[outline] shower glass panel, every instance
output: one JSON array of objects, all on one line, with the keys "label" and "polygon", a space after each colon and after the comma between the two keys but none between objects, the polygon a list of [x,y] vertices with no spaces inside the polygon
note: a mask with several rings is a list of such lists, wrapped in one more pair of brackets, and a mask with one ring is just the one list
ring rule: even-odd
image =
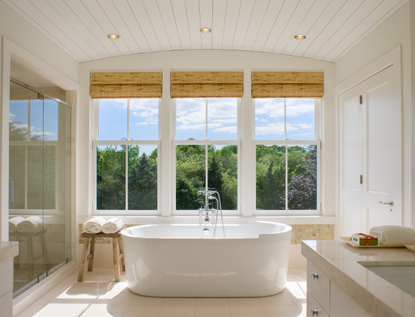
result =
[{"label": "shower glass panel", "polygon": [[70,223],[71,199],[70,190],[71,142],[70,138],[71,108],[62,102],[47,97],[26,87],[12,81],[10,92],[10,106],[9,129],[10,138],[9,165],[9,241],[19,241],[19,256],[14,259],[14,296],[18,295],[29,287],[38,282],[69,261],[70,257]]}]

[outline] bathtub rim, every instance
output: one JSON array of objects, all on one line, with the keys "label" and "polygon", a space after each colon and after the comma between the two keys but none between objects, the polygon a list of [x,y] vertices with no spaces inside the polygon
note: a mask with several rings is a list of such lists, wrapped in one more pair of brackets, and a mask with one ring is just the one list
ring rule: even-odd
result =
[{"label": "bathtub rim", "polygon": [[[137,227],[143,228],[146,227],[177,227],[181,226],[190,227],[203,227],[198,224],[153,224],[139,225],[126,228],[122,229],[121,232],[122,237],[135,239],[156,240],[209,240],[207,241],[214,240],[212,241],[221,240],[255,240],[265,236],[272,236],[291,232],[293,228],[289,225],[284,223],[265,221],[249,221],[248,224],[225,224],[225,226],[248,226],[252,223],[267,224],[275,225],[273,224],[283,225],[283,230],[278,232],[266,233],[262,233],[258,234],[258,237],[139,237],[131,235],[126,233],[127,230]],[[208,227],[214,227],[213,223],[205,226]],[[219,228],[223,225],[218,225]]]},{"label": "bathtub rim", "polygon": [[135,292],[132,290],[131,290],[129,286],[127,286],[128,290],[134,294],[144,297],[155,298],[258,298],[275,296],[281,293],[287,288],[286,286],[280,291],[279,292],[268,295],[254,296],[230,296],[224,297],[204,296],[185,297],[169,296],[162,296],[146,295]]}]

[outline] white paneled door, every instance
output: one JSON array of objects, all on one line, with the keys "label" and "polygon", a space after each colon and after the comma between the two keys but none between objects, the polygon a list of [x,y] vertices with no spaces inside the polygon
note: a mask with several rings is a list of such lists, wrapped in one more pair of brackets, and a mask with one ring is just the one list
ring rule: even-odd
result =
[{"label": "white paneled door", "polygon": [[369,232],[370,227],[387,224],[402,225],[402,151],[401,98],[400,83],[392,79],[392,68],[397,66],[391,66],[339,95],[340,135],[340,234],[345,237],[357,232]]}]

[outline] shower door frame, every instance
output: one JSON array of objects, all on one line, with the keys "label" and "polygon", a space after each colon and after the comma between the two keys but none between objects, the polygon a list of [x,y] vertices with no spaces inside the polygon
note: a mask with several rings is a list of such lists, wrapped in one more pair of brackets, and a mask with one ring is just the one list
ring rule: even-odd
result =
[{"label": "shower door frame", "polygon": [[[28,146],[34,146],[45,147],[45,140],[33,141],[10,141],[10,135],[8,136],[9,148],[13,146],[25,146],[25,194],[24,192],[25,200],[25,209],[12,209],[18,215],[25,215],[38,214],[40,210],[42,211],[42,220],[44,220],[46,210],[48,216],[57,214],[58,199],[58,195],[55,195],[54,209],[31,209],[27,208],[28,204],[28,188],[27,184],[28,178]],[[72,138],[72,106],[69,104],[57,98],[51,96],[40,91],[33,87],[11,77],[9,81],[31,91],[38,94],[38,100],[45,100],[45,99],[54,101],[67,107],[69,107],[71,116],[70,121],[70,135]],[[72,258],[73,254],[72,247],[69,261],[68,258],[64,261],[56,265],[47,271],[44,266],[42,273],[37,276],[37,280],[33,280],[13,294],[13,298],[18,296],[34,285],[40,282],[54,272],[69,262]],[[48,146],[53,146],[56,160],[58,151],[58,140],[56,141],[49,141]],[[30,136],[30,132],[31,100],[28,100],[28,116],[29,126],[28,124],[29,138]],[[42,246],[43,254],[43,265],[45,265],[44,257],[46,248],[45,244],[44,233],[43,234],[43,248]],[[55,184],[56,184],[57,178],[58,165],[55,160]],[[8,181],[10,184],[10,165],[9,163],[8,177]],[[72,220],[71,223],[71,237],[70,246],[73,238],[72,235]],[[70,208],[72,214],[73,209],[72,204],[72,199],[70,199],[71,204]],[[72,183],[71,181],[70,190],[70,195],[72,195]],[[69,177],[72,178],[72,171],[70,171]],[[10,216],[10,208],[8,207],[8,212]],[[9,112],[10,110],[10,98],[9,100]],[[10,193],[8,191],[9,198],[8,203],[10,199]],[[44,110],[45,104],[43,104],[43,112]],[[70,167],[72,169],[72,161]]]}]

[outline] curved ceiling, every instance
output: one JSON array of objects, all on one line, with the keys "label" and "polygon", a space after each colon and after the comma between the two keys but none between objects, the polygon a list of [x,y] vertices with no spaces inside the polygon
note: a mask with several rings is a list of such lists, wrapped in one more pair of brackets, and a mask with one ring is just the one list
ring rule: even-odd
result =
[{"label": "curved ceiling", "polygon": [[[304,57],[331,62],[335,62],[346,52],[409,0],[166,0],[1,0],[79,62],[83,62],[116,56],[162,51],[183,50],[223,50],[254,51]],[[198,31],[202,27],[210,27],[213,33],[203,34]],[[119,40],[109,40],[106,35],[115,33],[120,35]],[[304,34],[308,37],[302,41],[294,39],[295,34]]]}]

